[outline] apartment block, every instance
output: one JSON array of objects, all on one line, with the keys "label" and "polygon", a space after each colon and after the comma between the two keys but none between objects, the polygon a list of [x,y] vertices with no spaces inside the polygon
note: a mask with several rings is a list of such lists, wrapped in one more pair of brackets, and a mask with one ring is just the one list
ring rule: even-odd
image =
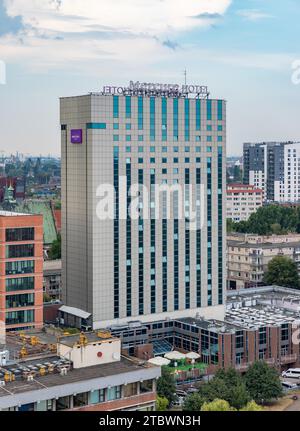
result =
[{"label": "apartment block", "polygon": [[227,187],[227,218],[235,222],[247,221],[251,214],[255,213],[259,207],[263,206],[263,191],[260,189],[252,185],[238,184],[229,184]]},{"label": "apartment block", "polygon": [[284,256],[288,257],[296,263],[300,275],[300,234],[262,236],[249,234],[241,234],[237,233],[228,235],[227,240],[227,288],[231,290],[235,290],[259,286],[263,285],[264,274],[267,269],[268,264],[275,256]]},{"label": "apartment block", "polygon": [[262,189],[264,193],[264,200],[270,202],[277,202],[281,203],[288,202],[298,202],[300,199],[300,142],[266,142],[264,143],[244,143],[244,183],[253,185],[258,188]]},{"label": "apartment block", "polygon": [[0,214],[0,320],[5,323],[7,331],[42,327],[43,323],[43,217],[40,215],[33,215],[1,211]]}]

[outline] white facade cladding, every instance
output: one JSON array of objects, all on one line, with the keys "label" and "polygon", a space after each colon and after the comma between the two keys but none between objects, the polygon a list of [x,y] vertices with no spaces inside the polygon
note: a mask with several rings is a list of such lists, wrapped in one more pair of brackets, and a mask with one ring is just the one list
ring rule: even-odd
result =
[{"label": "white facade cladding", "polygon": [[[63,299],[65,304],[92,313],[93,329],[132,320],[153,321],[157,319],[200,315],[222,319],[224,315],[225,255],[226,203],[225,199],[226,121],[226,101],[190,97],[186,94],[148,92],[141,95],[115,95],[100,93],[61,99],[62,179],[62,257]],[[170,214],[166,211],[168,200],[167,192],[162,192],[159,217],[154,216],[157,206],[155,185],[178,186],[186,190],[184,214],[181,218],[176,205],[180,198],[180,192],[175,191],[171,198]],[[99,219],[99,204],[103,196],[100,186],[106,184],[114,188],[113,205],[114,219]],[[149,217],[132,219],[127,210],[134,201],[129,192],[135,184],[145,185],[146,191],[139,187],[139,209],[149,206]],[[196,213],[194,228],[191,227],[192,211],[195,207]]]},{"label": "white facade cladding", "polygon": [[271,142],[267,143],[244,144],[244,183],[253,185],[264,190],[264,201],[273,201],[282,203],[287,202],[298,202],[300,199],[300,142]]}]

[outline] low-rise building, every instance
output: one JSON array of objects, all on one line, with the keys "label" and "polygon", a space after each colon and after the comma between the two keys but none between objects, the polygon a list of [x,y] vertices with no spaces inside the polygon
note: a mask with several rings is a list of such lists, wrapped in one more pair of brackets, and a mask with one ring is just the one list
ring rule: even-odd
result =
[{"label": "low-rise building", "polygon": [[195,371],[181,373],[177,381],[178,385],[203,378],[203,374],[213,374],[217,369],[233,367],[242,372],[246,371],[250,364],[258,360],[263,360],[280,371],[290,367],[300,366],[299,333],[300,299],[300,291],[274,286],[268,286],[255,289],[250,289],[227,293],[226,315],[224,321],[214,320],[215,319],[205,320],[200,314],[193,317],[152,322],[146,324],[134,322],[133,327],[114,326],[112,332],[117,333],[122,340],[124,350],[133,351],[138,349],[141,357],[144,349],[145,357],[149,351],[148,345],[152,344],[154,356],[161,356],[174,349],[184,352],[197,352],[200,356],[200,361],[206,365],[205,372],[201,371],[195,373]]},{"label": "low-rise building", "polygon": [[247,221],[251,214],[255,213],[259,207],[263,206],[263,191],[260,189],[252,185],[238,184],[229,184],[227,187],[227,218],[233,220],[234,222]]},{"label": "low-rise building", "polygon": [[121,344],[119,339],[112,337],[110,333],[105,332],[89,333],[61,337],[57,344],[57,355],[40,356],[39,358],[16,361],[0,368],[0,410],[37,411],[55,411],[66,410],[89,411],[142,410],[154,410],[156,397],[156,381],[161,375],[160,367],[132,358],[121,355]]},{"label": "low-rise building", "polygon": [[250,234],[231,234],[227,236],[227,286],[229,290],[233,290],[259,286],[263,285],[264,274],[270,261],[277,256],[286,256],[296,262],[300,273],[300,234],[262,236]]},{"label": "low-rise building", "polygon": [[60,300],[61,298],[62,281],[61,276],[61,259],[55,260],[44,260],[43,269],[43,289],[45,294],[51,298],[51,300]]}]

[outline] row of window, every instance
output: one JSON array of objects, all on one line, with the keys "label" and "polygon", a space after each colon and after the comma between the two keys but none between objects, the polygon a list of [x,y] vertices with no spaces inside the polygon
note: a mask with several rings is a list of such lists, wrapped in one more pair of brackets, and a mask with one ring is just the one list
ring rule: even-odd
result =
[{"label": "row of window", "polygon": [[[196,117],[196,130],[200,130],[202,112],[202,104],[206,102],[206,120],[211,122],[212,118],[213,108],[211,99],[207,99],[205,102],[198,99],[195,101]],[[156,113],[156,106],[160,101],[161,105],[162,119],[162,124],[166,124],[168,106],[167,101],[168,99],[164,97],[160,99],[153,97],[149,97],[150,111],[150,123],[152,118]],[[144,102],[146,99],[139,95],[138,100],[138,111],[139,129],[143,130],[144,108]],[[184,99],[184,105],[185,127],[187,129],[189,128],[190,110],[190,99]],[[125,96],[125,118],[130,119],[132,116],[132,102],[131,96]],[[173,126],[176,126],[178,122],[179,106],[179,98],[173,98]],[[119,96],[113,96],[113,118],[119,118],[120,111],[119,106]],[[217,100],[217,111],[216,113],[218,122],[223,120],[223,100]]]},{"label": "row of window", "polygon": [[21,244],[19,245],[7,245],[6,248],[6,258],[14,258],[29,257],[33,257],[34,255],[34,244]]},{"label": "row of window", "polygon": [[30,241],[34,240],[34,228],[32,227],[30,228],[12,228],[6,229],[6,242],[25,241]]},{"label": "row of window", "polygon": [[[125,141],[130,142],[136,139],[129,134],[128,134],[126,135],[125,136]],[[113,141],[121,141],[120,136],[119,134],[113,134]],[[206,141],[208,142],[212,142],[214,141],[214,137],[210,135],[206,136]],[[141,142],[144,141],[144,135],[138,135],[137,141]],[[222,142],[223,140],[223,136],[220,135],[215,138],[217,138],[216,141],[218,142]],[[195,137],[195,141],[198,142],[202,141],[201,136],[199,135]],[[178,136],[174,137],[173,136],[173,141],[177,142],[178,140]],[[156,139],[150,139],[153,141]]]},{"label": "row of window", "polygon": [[33,260],[29,261],[22,261],[6,262],[6,275],[12,275],[23,274],[34,273],[35,263]]}]

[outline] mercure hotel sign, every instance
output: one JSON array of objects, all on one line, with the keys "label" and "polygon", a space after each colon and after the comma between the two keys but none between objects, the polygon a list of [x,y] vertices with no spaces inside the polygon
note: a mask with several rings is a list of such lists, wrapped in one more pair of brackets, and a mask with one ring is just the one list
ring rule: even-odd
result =
[{"label": "mercure hotel sign", "polygon": [[125,87],[121,86],[104,86],[102,92],[103,95],[164,95],[177,97],[180,96],[186,96],[194,94],[197,97],[207,97],[209,94],[207,86],[193,85],[186,84],[182,85],[176,84],[148,83],[143,83],[131,81],[130,82],[129,86]]}]

